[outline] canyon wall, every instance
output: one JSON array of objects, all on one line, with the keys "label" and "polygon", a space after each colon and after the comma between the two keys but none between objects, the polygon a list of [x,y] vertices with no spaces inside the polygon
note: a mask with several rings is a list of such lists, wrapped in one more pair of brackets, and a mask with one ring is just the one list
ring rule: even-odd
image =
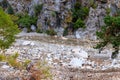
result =
[{"label": "canyon wall", "polygon": [[89,14],[85,20],[85,24],[86,28],[85,29],[81,28],[80,28],[72,34],[75,38],[86,39],[95,40],[97,39],[95,35],[97,30],[99,30],[101,26],[105,25],[104,24],[104,20],[103,22],[104,17],[108,14],[109,8],[110,10],[110,15],[115,15],[118,10],[119,10],[120,6],[120,0],[8,0],[9,3],[13,8],[16,13],[27,13],[31,16],[35,15],[34,8],[35,4],[36,5],[44,4],[43,5],[41,12],[38,15],[38,19],[36,24],[37,28],[43,30],[43,31],[49,29],[54,29],[57,33],[58,36],[62,36],[65,28],[71,25],[67,24],[71,21],[71,17],[72,15],[71,10],[76,2],[76,1],[82,3],[82,6],[88,6],[89,8]]}]

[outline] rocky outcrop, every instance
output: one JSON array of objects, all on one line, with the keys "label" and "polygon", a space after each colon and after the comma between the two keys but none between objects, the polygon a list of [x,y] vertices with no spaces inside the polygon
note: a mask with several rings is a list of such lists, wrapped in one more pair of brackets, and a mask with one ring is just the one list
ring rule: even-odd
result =
[{"label": "rocky outcrop", "polygon": [[14,11],[21,13],[26,12],[31,16],[33,16],[35,13],[34,8],[36,5],[43,4],[43,7],[41,11],[38,16],[37,24],[37,28],[40,30],[44,31],[48,29],[54,29],[60,37],[61,36],[62,36],[64,29],[70,25],[68,23],[71,21],[72,17],[71,17],[72,15],[71,10],[74,6],[75,2],[78,1],[82,3],[82,6],[86,6],[90,7],[90,11],[88,16],[86,20],[85,18],[86,29],[81,29],[83,28],[78,29],[75,33],[75,37],[77,38],[84,39],[96,40],[96,36],[95,35],[96,31],[100,29],[101,28],[99,27],[104,25],[103,18],[105,17],[109,10],[108,8],[112,9],[111,10],[110,14],[112,15],[116,15],[117,12],[119,12],[120,5],[120,1],[118,0],[8,0],[8,1],[11,5],[13,7]]},{"label": "rocky outcrop", "polygon": [[56,0],[52,1],[54,0],[50,0],[45,2],[44,1],[43,9],[41,13],[38,18],[37,24],[38,28],[42,29],[43,30],[51,29],[51,28],[55,30],[58,34],[58,35],[62,35],[64,28],[65,27],[69,26],[68,25],[65,21],[68,16],[71,16],[70,11],[72,5],[71,1],[73,0],[66,1],[68,0]]},{"label": "rocky outcrop", "polygon": [[28,12],[29,11],[29,7],[30,3],[31,0],[7,0],[14,10],[15,12],[20,13]]},{"label": "rocky outcrop", "polygon": [[35,6],[41,4],[43,4],[43,7],[41,13],[40,12],[38,16],[37,27],[40,29],[45,30],[53,28],[58,34],[58,35],[62,35],[63,31],[64,31],[64,27],[67,27],[68,25],[66,21],[66,20],[70,15],[71,17],[71,13],[70,10],[74,2],[75,4],[75,1],[73,0],[49,0],[50,1],[44,0],[20,0],[22,1],[18,0],[8,0],[8,1],[12,6],[15,12],[21,13],[26,12],[28,12],[29,15],[32,16],[35,14],[34,9]]},{"label": "rocky outcrop", "polygon": [[104,20],[103,20],[106,15],[106,9],[109,7],[105,4],[106,5],[100,4],[99,3],[96,9],[95,7],[95,9],[91,7],[89,13],[89,15],[85,23],[86,23],[86,28],[84,29],[81,28],[77,30],[75,34],[76,36],[76,38],[85,39],[96,40],[96,31],[100,29],[100,27],[104,25]]}]

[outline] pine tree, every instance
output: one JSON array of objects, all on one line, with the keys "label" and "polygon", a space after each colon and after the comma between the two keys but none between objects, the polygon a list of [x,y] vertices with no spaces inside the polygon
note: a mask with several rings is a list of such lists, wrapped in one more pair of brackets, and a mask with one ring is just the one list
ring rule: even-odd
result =
[{"label": "pine tree", "polygon": [[15,33],[16,35],[19,31],[18,26],[14,24],[9,15],[5,13],[2,9],[1,7],[0,10],[0,48],[3,49],[8,48],[12,43],[13,41],[14,43],[15,37]]}]

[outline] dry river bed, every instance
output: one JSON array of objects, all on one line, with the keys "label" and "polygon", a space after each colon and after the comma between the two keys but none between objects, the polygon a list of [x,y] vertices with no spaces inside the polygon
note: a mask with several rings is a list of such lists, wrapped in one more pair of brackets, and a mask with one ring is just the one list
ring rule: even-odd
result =
[{"label": "dry river bed", "polygon": [[[44,67],[49,66],[50,74],[52,77],[44,79],[43,80],[50,80],[50,78],[53,80],[120,80],[120,63],[119,56],[117,59],[113,60],[110,58],[110,56],[113,50],[110,46],[106,48],[99,54],[99,50],[92,48],[99,42],[97,41],[84,40],[74,39],[70,39],[63,37],[51,36],[53,37],[48,36],[44,34],[32,33],[20,33],[20,34],[16,36],[16,41],[10,48],[6,50],[6,55],[10,55],[14,53],[14,52],[18,52],[19,55],[17,59],[19,62],[23,62],[26,60],[30,60],[33,65],[37,63],[35,62],[43,62],[44,65],[41,65]],[[40,74],[36,76],[38,76],[42,73],[37,72],[37,73],[34,71],[38,69],[35,66],[35,70],[28,71],[30,70],[26,69],[17,69],[4,62],[0,62],[0,80],[42,80],[41,78],[29,78],[31,77],[30,75],[36,74]],[[24,79],[21,77],[25,77]]]}]

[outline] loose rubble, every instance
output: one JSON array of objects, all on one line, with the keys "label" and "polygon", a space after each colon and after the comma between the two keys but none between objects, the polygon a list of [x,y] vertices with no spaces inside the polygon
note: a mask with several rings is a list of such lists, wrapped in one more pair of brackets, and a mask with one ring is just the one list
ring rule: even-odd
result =
[{"label": "loose rubble", "polygon": [[[20,36],[18,40],[17,38],[16,41],[13,46],[12,46],[8,49],[7,50],[5,54],[10,54],[8,55],[15,53],[13,52],[18,52],[19,54],[19,58],[18,56],[17,60],[23,62],[26,60],[31,60],[33,64],[37,61],[45,60],[50,67],[53,72],[52,73],[54,76],[53,80],[61,80],[62,77],[65,74],[59,74],[55,71],[59,71],[60,68],[60,72],[65,69],[66,70],[68,70],[68,73],[71,69],[72,71],[86,70],[97,71],[113,69],[119,69],[120,67],[120,61],[115,59],[115,60],[110,59],[110,56],[107,54],[111,53],[112,49],[106,51],[106,49],[100,54],[99,55],[99,50],[94,49],[91,47],[87,47],[84,45],[66,45],[66,43],[61,44],[53,43],[55,42],[50,43],[44,42],[37,40],[26,39],[22,37],[20,39]],[[0,69],[11,70],[11,72],[15,71],[13,72],[17,73],[15,72],[19,70],[16,70],[10,66],[6,63],[5,62],[1,62],[0,65]],[[103,57],[100,55],[105,55],[106,57],[103,56]],[[63,80],[70,80],[68,79],[62,79]],[[32,34],[31,32],[30,35],[32,38],[31,34]],[[27,34],[26,32],[26,35],[28,35],[29,33]],[[40,37],[44,38],[43,36]],[[33,34],[37,34],[35,33],[33,33]],[[18,35],[21,36],[21,35],[22,34]],[[25,36],[27,37],[29,36]],[[89,46],[88,44],[87,46]],[[65,76],[63,77],[65,78]],[[109,58],[106,58],[107,57]],[[21,74],[21,71],[20,72]],[[54,75],[55,74],[57,75]],[[66,76],[67,78],[67,75]]]}]

